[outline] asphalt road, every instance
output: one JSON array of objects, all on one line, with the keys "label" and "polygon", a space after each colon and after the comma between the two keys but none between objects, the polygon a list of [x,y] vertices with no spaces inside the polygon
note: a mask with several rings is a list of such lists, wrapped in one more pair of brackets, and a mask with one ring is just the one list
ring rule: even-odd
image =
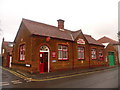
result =
[{"label": "asphalt road", "polygon": [[3,82],[2,80],[3,86],[3,88],[118,88],[118,83],[119,85],[118,80],[119,78],[118,77],[119,73],[118,75],[118,69],[120,72],[120,67],[119,69],[117,68],[111,68],[113,69],[102,71],[101,71],[89,74],[86,73],[85,75],[75,76],[67,78],[60,79],[48,81],[44,81],[40,82],[39,81],[35,82],[27,82],[27,81],[20,78],[12,74],[7,71],[2,70],[4,71],[2,73],[3,77],[2,75]]}]

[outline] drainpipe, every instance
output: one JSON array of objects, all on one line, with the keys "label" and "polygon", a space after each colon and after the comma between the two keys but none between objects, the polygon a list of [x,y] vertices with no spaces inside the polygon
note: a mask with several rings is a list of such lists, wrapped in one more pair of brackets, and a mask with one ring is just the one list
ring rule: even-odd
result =
[{"label": "drainpipe", "polygon": [[73,47],[74,42],[72,42],[72,48],[73,56],[72,54],[73,58],[72,61],[73,59],[72,64],[72,69],[74,69],[74,45]]},{"label": "drainpipe", "polygon": [[120,44],[118,44],[118,64],[120,64]]},{"label": "drainpipe", "polygon": [[90,51],[88,51],[89,53],[89,68],[91,68],[90,64],[91,54],[91,49],[89,44],[88,46],[90,47],[88,47]]}]

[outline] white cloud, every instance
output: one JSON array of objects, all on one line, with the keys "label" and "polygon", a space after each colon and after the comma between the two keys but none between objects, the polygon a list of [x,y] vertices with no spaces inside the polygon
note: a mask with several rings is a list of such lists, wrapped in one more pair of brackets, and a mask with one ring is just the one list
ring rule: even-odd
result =
[{"label": "white cloud", "polygon": [[[2,26],[1,27],[3,30],[3,35],[5,38],[5,40],[12,41],[13,41],[15,36],[17,32],[22,18],[25,18],[49,24],[56,26],[57,26],[57,19],[64,19],[65,21],[65,28],[72,30],[77,30],[82,29],[83,31],[83,33],[90,34],[97,39],[104,35],[106,35],[110,37],[110,38],[117,39],[116,35],[117,31],[118,9],[118,1],[120,0],[1,0],[0,3],[0,18]],[[114,33],[113,31],[114,29]]]}]

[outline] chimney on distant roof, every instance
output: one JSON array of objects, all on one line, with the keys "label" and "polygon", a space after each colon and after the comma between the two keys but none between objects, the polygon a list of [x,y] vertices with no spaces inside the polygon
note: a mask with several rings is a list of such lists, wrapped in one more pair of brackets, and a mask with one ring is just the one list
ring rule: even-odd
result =
[{"label": "chimney on distant roof", "polygon": [[4,43],[4,36],[2,40]]},{"label": "chimney on distant roof", "polygon": [[58,21],[58,29],[63,30],[64,30],[64,20],[60,19],[56,21]]}]

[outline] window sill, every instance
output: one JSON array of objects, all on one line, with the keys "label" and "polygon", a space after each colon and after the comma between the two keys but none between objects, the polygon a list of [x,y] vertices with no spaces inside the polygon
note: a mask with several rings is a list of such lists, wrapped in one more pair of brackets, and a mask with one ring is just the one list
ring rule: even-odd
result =
[{"label": "window sill", "polygon": [[68,61],[68,59],[64,60],[57,60],[60,61]]},{"label": "window sill", "polygon": [[17,60],[20,62],[25,62],[25,60]]},{"label": "window sill", "polygon": [[96,59],[91,59],[94,60],[98,60]]},{"label": "window sill", "polygon": [[85,61],[85,59],[78,59],[78,61]]},{"label": "window sill", "polygon": [[97,60],[100,61],[105,61],[103,60]]}]

